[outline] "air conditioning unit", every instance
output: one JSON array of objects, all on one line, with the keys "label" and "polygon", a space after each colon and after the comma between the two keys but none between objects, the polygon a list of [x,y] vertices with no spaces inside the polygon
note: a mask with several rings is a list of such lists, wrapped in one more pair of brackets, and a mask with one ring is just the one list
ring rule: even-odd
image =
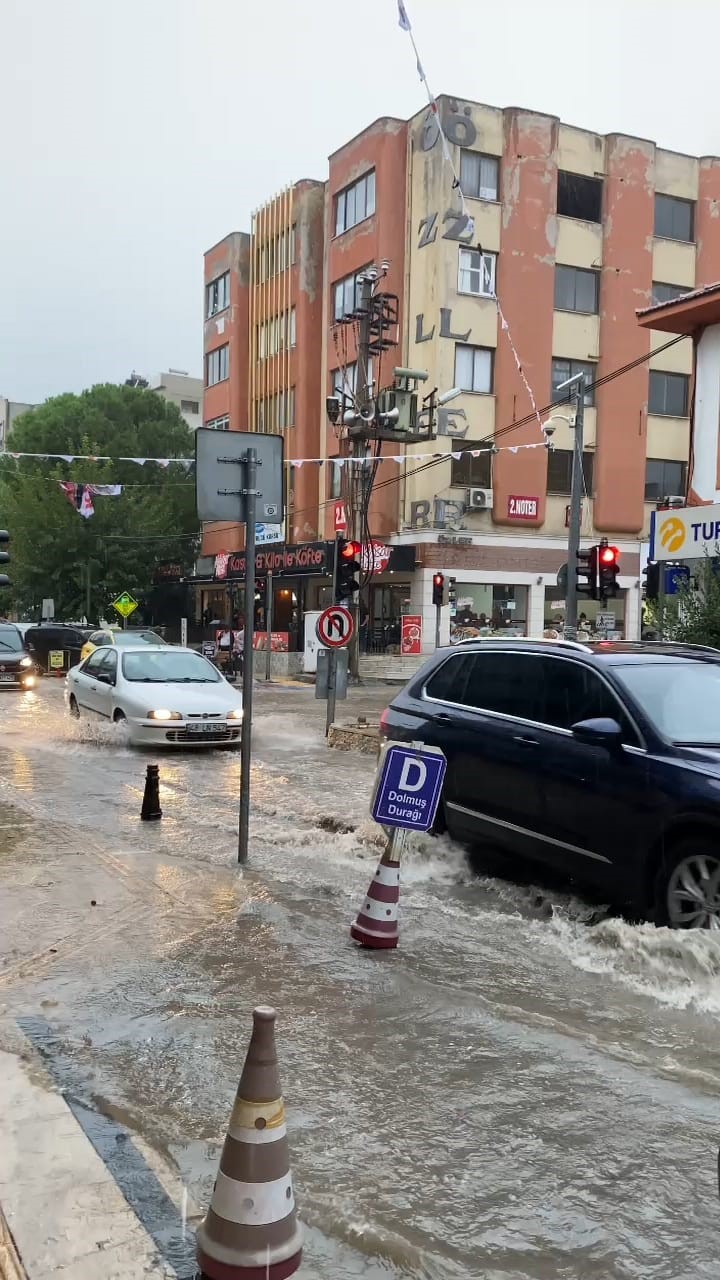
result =
[{"label": "air conditioning unit", "polygon": [[470,510],[486,510],[492,508],[493,498],[493,493],[492,489],[477,488],[472,488],[467,491],[467,508]]}]

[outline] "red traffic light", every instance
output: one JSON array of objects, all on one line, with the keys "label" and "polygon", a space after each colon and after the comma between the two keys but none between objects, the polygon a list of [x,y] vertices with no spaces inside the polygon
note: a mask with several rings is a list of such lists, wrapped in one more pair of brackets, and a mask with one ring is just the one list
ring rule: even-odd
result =
[{"label": "red traffic light", "polygon": [[617,562],[620,553],[616,547],[606,546],[600,548],[600,560],[602,564],[609,565]]},{"label": "red traffic light", "polygon": [[340,554],[342,558],[349,560],[358,559],[361,554],[361,545],[359,542],[351,541],[346,541],[341,548]]},{"label": "red traffic light", "polygon": [[444,575],[440,573],[436,573],[433,577],[433,582],[434,586],[438,587],[444,585]]}]

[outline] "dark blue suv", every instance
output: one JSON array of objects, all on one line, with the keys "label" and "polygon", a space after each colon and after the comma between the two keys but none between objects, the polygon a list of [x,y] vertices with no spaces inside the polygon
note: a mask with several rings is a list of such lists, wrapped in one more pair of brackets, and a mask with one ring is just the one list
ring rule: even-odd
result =
[{"label": "dark blue suv", "polygon": [[720,929],[720,651],[693,646],[600,642],[593,644],[523,640],[475,640],[437,651],[384,712],[380,729],[390,740],[421,741],[441,748],[449,760],[438,823],[459,841],[488,843],[559,868],[577,879],[592,882],[617,901],[633,905],[658,923],[676,927]]}]

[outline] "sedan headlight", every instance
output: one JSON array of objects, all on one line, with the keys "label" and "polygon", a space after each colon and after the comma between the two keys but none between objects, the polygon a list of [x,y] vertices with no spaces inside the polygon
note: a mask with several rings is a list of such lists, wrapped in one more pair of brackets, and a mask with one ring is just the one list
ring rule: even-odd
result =
[{"label": "sedan headlight", "polygon": [[181,720],[184,719],[180,713],[163,708],[159,709],[155,709],[147,711],[147,719],[160,721]]},{"label": "sedan headlight", "polygon": [[31,657],[25,656],[20,660],[19,667],[25,668],[32,667],[33,663]]},{"label": "sedan headlight", "polygon": [[232,720],[242,720],[243,716],[243,708],[236,708],[228,712],[227,719]]}]

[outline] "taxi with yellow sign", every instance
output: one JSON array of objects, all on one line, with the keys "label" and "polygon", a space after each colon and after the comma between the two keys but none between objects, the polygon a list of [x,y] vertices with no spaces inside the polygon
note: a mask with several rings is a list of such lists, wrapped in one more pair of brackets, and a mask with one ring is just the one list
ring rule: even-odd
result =
[{"label": "taxi with yellow sign", "polygon": [[150,630],[124,630],[108,627],[91,633],[82,648],[80,656],[80,662],[84,661],[97,647],[109,645],[121,646],[126,645],[136,646],[141,644],[158,645],[163,645],[167,643],[161,636]]}]

